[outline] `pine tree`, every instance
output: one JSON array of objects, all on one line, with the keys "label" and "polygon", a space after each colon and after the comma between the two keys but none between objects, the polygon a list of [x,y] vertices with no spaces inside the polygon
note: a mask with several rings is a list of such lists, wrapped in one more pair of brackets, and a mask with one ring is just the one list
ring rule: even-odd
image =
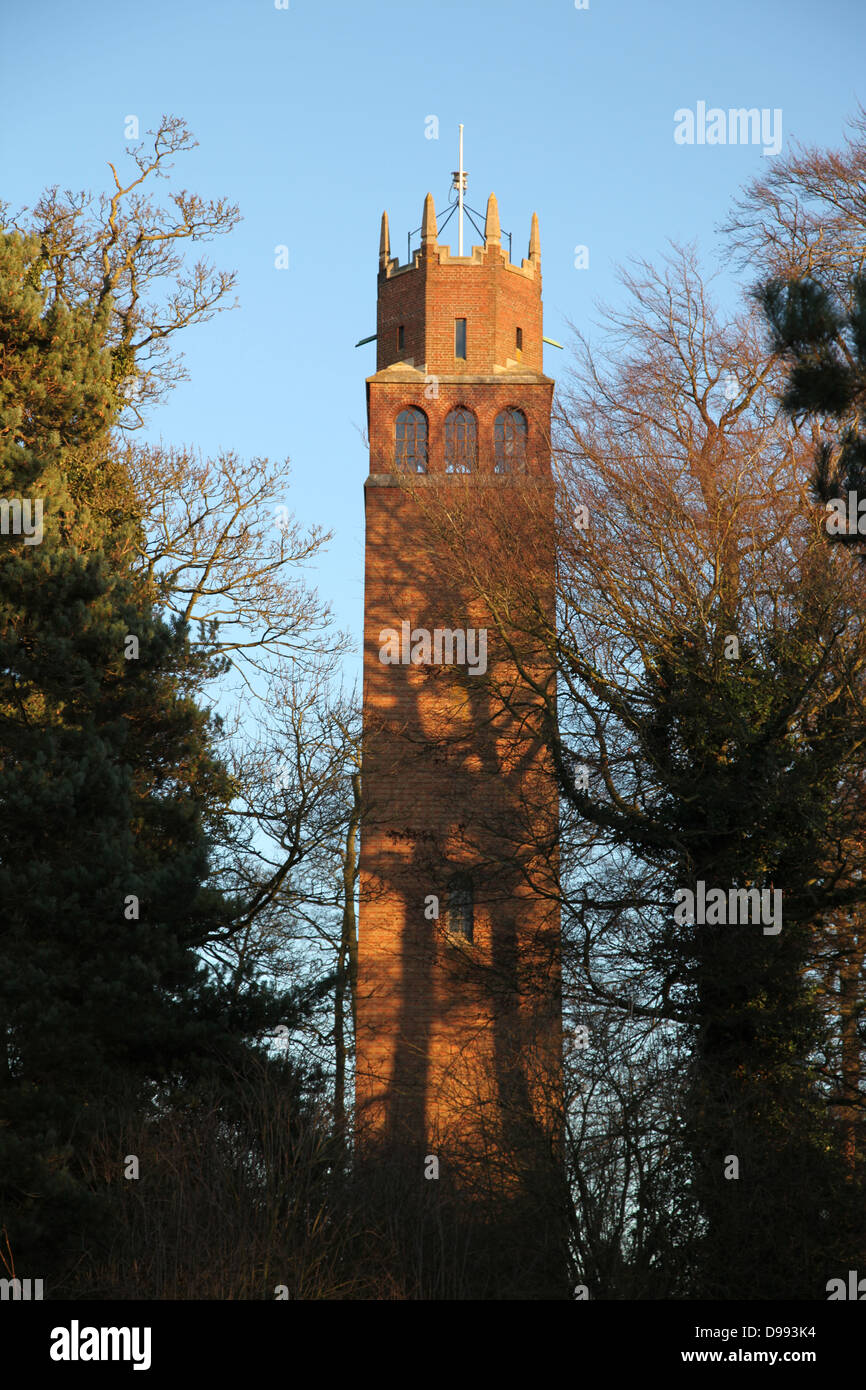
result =
[{"label": "pine tree", "polygon": [[[866,494],[866,273],[853,275],[846,306],[836,301],[831,293],[814,278],[791,279],[773,278],[756,288],[755,296],[764,313],[771,331],[774,351],[789,362],[789,378],[780,402],[791,416],[828,417],[836,434],[822,439],[816,447],[814,489],[817,499],[825,503],[846,498],[849,491]],[[832,541],[850,544],[863,539],[857,530],[831,534]]]},{"label": "pine tree", "polygon": [[0,1207],[19,1274],[41,1276],[71,1252],[94,1201],[85,1181],[87,1140],[98,1130],[118,1133],[123,1113],[151,1098],[157,1087],[194,1073],[274,1015],[274,1001],[249,991],[224,998],[205,974],[195,950],[227,919],[229,908],[206,884],[211,843],[233,792],[229,776],[214,755],[211,717],[196,704],[195,693],[214,670],[206,651],[191,649],[183,623],[162,621],[146,584],[131,566],[134,508],[89,506],[95,478],[75,467],[108,434],[119,407],[107,330],[111,299],[69,307],[57,300],[46,307],[38,239],[0,235],[0,816]]},{"label": "pine tree", "polygon": [[843,694],[829,708],[784,730],[784,714],[793,708],[811,674],[830,667],[844,692],[841,663],[826,662],[828,593],[815,594],[804,577],[800,619],[761,652],[746,646],[735,664],[695,639],[675,658],[659,652],[656,676],[648,676],[644,693],[650,716],[640,742],[666,788],[656,808],[656,824],[679,850],[668,864],[670,898],[679,887],[771,885],[766,900],[779,915],[773,926],[732,920],[727,912],[694,925],[677,921],[665,923],[652,942],[656,970],[682,980],[692,1048],[683,1114],[693,1165],[693,1188],[706,1220],[697,1276],[702,1298],[814,1297],[818,1272],[851,1247],[852,1224],[838,1143],[821,1097],[817,1062],[824,1039],[811,960],[816,906],[832,886],[815,875],[830,842],[843,838],[846,808],[838,796],[838,771],[858,706]]}]

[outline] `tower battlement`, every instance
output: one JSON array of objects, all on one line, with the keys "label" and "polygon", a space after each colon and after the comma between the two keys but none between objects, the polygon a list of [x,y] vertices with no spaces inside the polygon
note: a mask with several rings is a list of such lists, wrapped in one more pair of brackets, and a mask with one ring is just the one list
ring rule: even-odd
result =
[{"label": "tower battlement", "polygon": [[538,219],[533,213],[528,256],[519,265],[512,263],[502,243],[497,202],[492,192],[487,203],[484,245],[472,246],[470,256],[452,255],[449,247],[437,241],[435,208],[430,194],[425,198],[421,246],[410,263],[402,266],[390,256],[390,239],[387,213],[383,214],[380,239],[377,326],[377,372],[397,363],[424,367],[428,373],[484,373],[518,367],[542,372],[541,258]]}]

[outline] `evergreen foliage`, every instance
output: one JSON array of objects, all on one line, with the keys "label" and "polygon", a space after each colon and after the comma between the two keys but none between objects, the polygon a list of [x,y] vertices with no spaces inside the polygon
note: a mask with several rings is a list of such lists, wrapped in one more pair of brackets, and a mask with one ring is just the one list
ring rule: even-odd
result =
[{"label": "evergreen foliage", "polygon": [[[107,509],[90,505],[99,478],[80,461],[97,456],[119,408],[106,334],[111,302],[45,305],[38,239],[14,234],[0,236],[0,497],[10,503],[9,523],[0,539],[0,1029],[0,1202],[17,1268],[40,1272],[72,1248],[95,1199],[82,1180],[84,1156],[91,1135],[108,1131],[176,1079],[201,1072],[243,1049],[242,1036],[286,1016],[286,1004],[239,979],[230,991],[209,979],[196,949],[231,922],[231,906],[208,883],[210,849],[232,795],[232,781],[213,752],[213,718],[195,702],[196,692],[215,670],[207,649],[190,647],[183,623],[162,621],[147,586],[130,564],[136,516],[131,502]],[[42,514],[42,539],[14,527],[16,499]]]}]

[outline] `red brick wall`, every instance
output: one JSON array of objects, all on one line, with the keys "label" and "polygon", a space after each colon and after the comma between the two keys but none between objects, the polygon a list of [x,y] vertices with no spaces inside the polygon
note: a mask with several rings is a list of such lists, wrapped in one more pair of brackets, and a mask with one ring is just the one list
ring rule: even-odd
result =
[{"label": "red brick wall", "polygon": [[[498,248],[488,248],[482,262],[439,264],[438,254],[379,282],[379,372],[369,382],[370,473],[365,493],[366,529],[363,780],[366,808],[362,831],[356,1096],[361,1130],[414,1145],[422,1155],[444,1144],[468,1150],[505,1141],[510,1110],[553,1125],[560,1088],[559,921],[555,903],[526,884],[529,875],[554,884],[555,864],[539,850],[538,838],[554,839],[558,798],[548,761],[528,722],[503,711],[495,693],[498,680],[512,672],[505,645],[448,548],[454,541],[506,573],[513,566],[549,608],[553,601],[549,432],[552,383],[541,375],[541,276],[508,269]],[[465,667],[384,665],[379,659],[380,633],[405,621],[424,628],[488,628],[487,676],[469,676]],[[408,404],[423,409],[429,420],[429,473],[425,478],[394,474],[394,418]],[[521,408],[530,420],[527,473],[493,474],[493,420],[507,405]],[[446,475],[443,460],[445,415],[460,404],[478,416],[478,473]],[[475,884],[475,931],[471,945],[449,938],[444,930],[448,877],[460,867],[471,870]],[[453,319],[468,318],[467,372],[454,370]],[[523,326],[522,367],[493,373],[513,355],[513,329]],[[423,368],[438,377],[438,398],[425,396]],[[439,896],[440,921],[424,916],[428,895]],[[396,326],[405,323],[406,350],[396,352]],[[413,356],[416,370],[390,365]]]},{"label": "red brick wall", "polygon": [[509,407],[521,409],[527,417],[527,463],[529,471],[544,476],[550,473],[550,414],[553,384],[529,378],[529,373],[508,373],[508,381],[480,381],[467,377],[460,381],[442,377],[427,385],[418,374],[407,373],[404,381],[371,381],[369,387],[370,474],[392,472],[395,465],[395,427],[397,415],[409,406],[422,410],[428,420],[428,472],[444,472],[445,422],[447,414],[457,406],[467,407],[475,413],[477,424],[478,467],[480,472],[494,473],[494,420],[499,413]]},{"label": "red brick wall", "polygon": [[[542,315],[539,272],[524,262],[525,268],[511,265],[504,250],[493,246],[473,249],[474,257],[452,258],[447,247],[436,247],[431,254],[419,253],[413,266],[399,268],[394,261],[380,274],[377,320],[377,372],[394,363],[413,359],[415,366],[433,373],[488,373],[516,358],[515,329],[522,328],[522,366],[537,373],[543,371]],[[467,355],[465,361],[454,356],[454,320],[460,316],[467,319]],[[405,347],[399,351],[397,328],[405,326]]]}]

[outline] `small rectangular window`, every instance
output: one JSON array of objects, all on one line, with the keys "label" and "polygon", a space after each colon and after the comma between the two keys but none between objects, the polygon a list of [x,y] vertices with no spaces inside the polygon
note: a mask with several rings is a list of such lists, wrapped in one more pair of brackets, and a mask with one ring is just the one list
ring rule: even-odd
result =
[{"label": "small rectangular window", "polygon": [[518,352],[521,352],[523,347],[523,336],[521,327],[516,327],[516,348]]},{"label": "small rectangular window", "polygon": [[405,330],[403,325],[399,325],[397,332],[397,344],[398,350],[403,350],[405,346]]},{"label": "small rectangular window", "polygon": [[446,929],[453,936],[459,936],[470,942],[473,940],[474,920],[474,891],[471,877],[465,873],[460,873],[453,878],[448,886],[448,892],[446,914]]},{"label": "small rectangular window", "polygon": [[455,357],[465,359],[466,357],[466,318],[457,318],[455,321]]}]

